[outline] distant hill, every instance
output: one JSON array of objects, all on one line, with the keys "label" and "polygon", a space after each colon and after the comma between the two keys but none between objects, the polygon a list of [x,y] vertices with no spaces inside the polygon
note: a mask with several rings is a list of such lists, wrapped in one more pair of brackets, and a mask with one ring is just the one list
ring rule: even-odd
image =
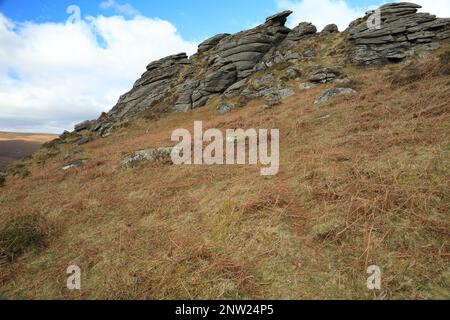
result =
[{"label": "distant hill", "polygon": [[15,160],[21,159],[32,154],[38,150],[42,144],[46,142],[56,138],[56,135],[48,134],[15,133],[7,132],[0,132],[0,167],[5,165]]}]

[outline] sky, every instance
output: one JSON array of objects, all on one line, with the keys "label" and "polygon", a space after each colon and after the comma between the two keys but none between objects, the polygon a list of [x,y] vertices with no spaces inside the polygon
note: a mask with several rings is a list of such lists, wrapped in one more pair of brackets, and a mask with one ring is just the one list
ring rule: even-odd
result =
[{"label": "sky", "polygon": [[[364,15],[365,11],[375,8],[387,1],[380,0],[164,0],[52,0],[0,0],[0,131],[60,133],[65,130],[71,130],[74,124],[87,119],[95,119],[104,111],[110,110],[122,94],[128,91],[144,71],[148,63],[168,55],[183,52],[194,54],[200,41],[219,33],[234,33],[263,23],[266,17],[280,11],[288,9],[295,11],[288,21],[288,27],[294,27],[302,21],[312,22],[320,29],[329,23],[336,23],[342,31],[352,20]],[[442,17],[450,17],[450,0],[412,0],[424,6],[423,11],[430,12]]]}]

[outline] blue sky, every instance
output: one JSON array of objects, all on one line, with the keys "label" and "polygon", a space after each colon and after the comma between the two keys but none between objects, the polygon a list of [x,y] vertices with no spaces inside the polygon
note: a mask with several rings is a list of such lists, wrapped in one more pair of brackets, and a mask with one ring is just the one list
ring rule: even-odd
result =
[{"label": "blue sky", "polygon": [[[287,24],[291,28],[304,21],[312,22],[320,29],[330,23],[336,23],[342,31],[351,21],[364,15],[365,11],[376,7],[386,1],[380,0],[169,0],[162,1],[110,0],[0,0],[0,131],[43,132],[59,132],[72,129],[74,124],[83,120],[96,118],[104,111],[109,111],[123,93],[127,92],[144,71],[148,63],[174,53],[185,52],[189,54],[195,53],[199,42],[218,33],[234,33],[263,23],[266,17],[280,11],[288,9],[294,11]],[[450,17],[450,0],[411,0],[424,6],[424,11],[431,12],[443,17]],[[81,11],[80,19],[68,21],[67,7],[75,4]]]},{"label": "blue sky", "polygon": [[[279,10],[278,4],[273,0],[163,0],[146,0],[130,0],[125,2],[134,8],[141,14],[148,17],[157,17],[172,22],[184,39],[196,41],[208,35],[226,32],[230,33],[237,32],[261,22],[268,16]],[[67,20],[66,8],[70,5],[74,4],[80,7],[82,16],[96,16],[100,14],[110,16],[122,13],[112,8],[105,10],[100,7],[100,1],[76,0],[2,0],[0,4],[0,11],[10,18],[16,21],[55,22],[61,22]],[[349,7],[365,8],[383,1],[365,0],[347,0]]]}]

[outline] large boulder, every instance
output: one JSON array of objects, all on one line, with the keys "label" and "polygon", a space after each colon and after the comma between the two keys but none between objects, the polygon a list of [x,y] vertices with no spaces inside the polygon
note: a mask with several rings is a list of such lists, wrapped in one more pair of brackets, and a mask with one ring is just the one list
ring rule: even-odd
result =
[{"label": "large boulder", "polygon": [[326,26],[325,26],[323,30],[320,32],[323,34],[338,33],[339,31],[338,26],[335,24],[330,24]]},{"label": "large boulder", "polygon": [[300,24],[293,29],[292,30],[288,35],[286,39],[288,41],[293,42],[297,42],[301,40],[309,37],[317,33],[317,29],[312,23],[306,22],[301,22]]},{"label": "large boulder", "polygon": [[85,121],[80,123],[76,125],[75,124],[74,130],[75,128],[75,132],[78,132],[86,130],[90,130],[91,127],[93,123],[92,121]]},{"label": "large boulder", "polygon": [[[377,11],[369,11],[366,16],[351,23],[347,31],[348,39],[353,45],[350,51],[350,60],[354,63],[361,65],[382,64],[393,62],[398,62],[408,57],[422,55],[427,52],[438,49],[440,46],[439,42],[446,39],[450,38],[450,19],[441,19],[427,13],[417,13],[420,6],[412,3],[401,2],[381,6]],[[377,17],[380,18],[377,25]]]}]

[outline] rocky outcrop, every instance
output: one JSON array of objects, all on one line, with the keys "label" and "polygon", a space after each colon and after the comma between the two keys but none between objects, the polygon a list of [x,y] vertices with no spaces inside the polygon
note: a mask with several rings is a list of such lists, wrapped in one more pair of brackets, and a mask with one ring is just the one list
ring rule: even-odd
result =
[{"label": "rocky outcrop", "polygon": [[[334,38],[328,35],[340,32],[334,23],[327,26],[319,33],[314,25],[308,22],[303,22],[291,30],[284,25],[291,11],[284,11],[267,18],[265,22],[257,27],[234,34],[219,34],[204,41],[198,46],[198,52],[189,58],[185,53],[176,54],[150,63],[145,72],[129,92],[123,95],[111,111],[103,114],[95,121],[86,121],[76,126],[76,132],[90,130],[103,137],[108,136],[116,125],[141,115],[151,119],[157,119],[162,115],[169,112],[186,112],[193,109],[205,106],[212,97],[221,96],[220,102],[238,96],[248,99],[262,98],[268,101],[269,105],[276,104],[294,92],[285,84],[292,80],[299,80],[304,74],[305,69],[310,73],[307,82],[301,84],[298,88],[304,90],[329,82],[343,82],[347,79],[340,74],[339,68],[318,66],[316,70],[300,67],[303,62],[313,62],[321,53],[322,47],[320,41],[336,40],[345,42],[334,47],[327,55],[332,59],[334,54],[340,57],[339,64],[346,60],[359,65],[396,62],[410,56],[421,55],[439,47],[441,42],[450,37],[450,19],[440,19],[426,13],[417,13],[420,6],[409,3],[395,3],[382,6],[380,10],[368,12],[366,16],[353,22],[345,32],[347,40],[338,35]],[[229,112],[229,106],[221,105],[217,112]],[[379,26],[375,15],[380,12]],[[262,75],[254,76],[259,71]]]},{"label": "rocky outcrop", "polygon": [[317,33],[317,28],[312,24],[308,22],[301,22],[298,26],[291,30],[283,41],[279,45],[272,48],[255,67],[255,69],[261,71],[282,63],[299,63],[297,62],[308,60],[317,54],[312,47],[303,52],[299,52],[293,49],[298,43],[313,36]]},{"label": "rocky outcrop", "polygon": [[314,70],[310,76],[309,81],[313,83],[320,84],[331,82],[337,78],[339,75],[340,77],[340,72],[339,68],[335,67],[323,67],[325,68],[321,68]]},{"label": "rocky outcrop", "polygon": [[[287,17],[293,12],[289,11],[285,11],[269,17],[268,16],[265,23],[253,29],[223,37],[218,37],[219,41],[210,51],[206,60],[209,72],[205,76],[199,83],[197,88],[193,89],[189,87],[182,92],[182,101],[178,104],[184,106],[180,109],[187,109],[189,102],[189,94],[192,90],[191,100],[192,108],[197,108],[203,106],[213,96],[224,93],[228,89],[237,83],[242,84],[242,80],[254,73],[254,68],[269,50],[274,47],[286,38],[290,31],[285,25]],[[234,91],[238,88],[234,87],[230,91]],[[212,41],[208,40],[205,42],[209,43]]]},{"label": "rocky outcrop", "polygon": [[142,150],[136,152],[126,157],[122,160],[120,164],[124,167],[130,168],[134,167],[140,163],[145,162],[161,163],[165,163],[172,164],[171,155],[173,148],[169,147],[167,148],[161,148]]},{"label": "rocky outcrop", "polygon": [[332,88],[325,91],[315,99],[315,104],[321,104],[327,102],[332,98],[339,95],[344,95],[349,94],[357,92],[356,91],[350,88]]},{"label": "rocky outcrop", "polygon": [[154,109],[156,105],[160,105],[167,100],[171,103],[170,98],[174,98],[173,103],[162,111],[167,112],[185,112],[192,109],[204,106],[210,98],[225,93],[230,96],[236,95],[245,83],[245,79],[253,73],[255,67],[269,50],[284,40],[291,30],[285,27],[286,19],[293,12],[285,11],[266,18],[265,23],[255,28],[232,35],[228,34],[219,34],[204,41],[199,45],[197,53],[189,59],[187,55],[183,53],[167,57],[149,64],[146,71],[134,85],[131,91],[120,97],[119,101],[111,111],[102,115],[96,122],[91,124],[90,128],[101,136],[107,136],[116,122],[127,120],[145,111]]},{"label": "rocky outcrop", "polygon": [[83,166],[85,162],[84,160],[75,160],[67,163],[62,167],[62,170],[66,171]]},{"label": "rocky outcrop", "polygon": [[365,17],[357,20],[352,23],[347,31],[349,40],[353,45],[350,54],[350,61],[359,65],[382,64],[393,62],[397,62],[411,56],[420,55],[440,47],[439,41],[450,38],[450,19],[441,19],[427,13],[418,13],[418,9],[422,6],[410,3],[403,2],[384,5],[377,10],[368,12]]}]

